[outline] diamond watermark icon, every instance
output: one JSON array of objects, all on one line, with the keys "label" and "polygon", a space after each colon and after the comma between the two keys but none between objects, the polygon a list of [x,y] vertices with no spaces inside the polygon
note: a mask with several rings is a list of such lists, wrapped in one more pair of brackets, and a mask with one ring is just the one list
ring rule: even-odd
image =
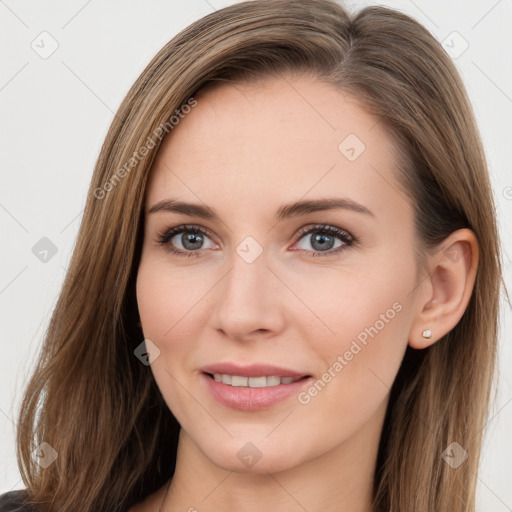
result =
[{"label": "diamond watermark icon", "polygon": [[46,31],[42,31],[31,43],[31,47],[34,52],[38,54],[40,58],[44,59],[48,59],[58,48],[59,44],[55,38],[50,34]]},{"label": "diamond watermark icon", "polygon": [[353,162],[365,151],[366,147],[362,140],[354,134],[350,134],[338,145],[338,149],[349,161]]},{"label": "diamond watermark icon", "polygon": [[464,249],[459,250],[455,247],[451,246],[453,247],[451,247],[445,251],[445,254],[449,260],[455,263],[457,263],[462,257],[462,256],[461,252],[465,252]]},{"label": "diamond watermark icon", "polygon": [[456,442],[452,442],[446,449],[441,455],[441,456],[450,467],[456,469],[468,458],[468,454],[466,450],[462,446]]},{"label": "diamond watermark icon", "polygon": [[44,469],[48,468],[57,458],[59,453],[55,450],[52,446],[46,442],[42,442],[32,453],[32,458]]},{"label": "diamond watermark icon", "polygon": [[469,44],[465,38],[457,31],[453,31],[442,41],[442,45],[445,50],[452,59],[456,59],[460,57],[468,48]]},{"label": "diamond watermark icon", "polygon": [[239,255],[245,261],[249,264],[253,262],[262,254],[263,250],[262,246],[251,236],[248,236],[237,246],[236,251]]},{"label": "diamond watermark icon", "polygon": [[32,248],[32,252],[41,262],[46,263],[51,260],[57,252],[57,247],[50,239],[46,237],[42,237]]},{"label": "diamond watermark icon", "polygon": [[262,453],[252,442],[248,442],[237,452],[237,456],[243,464],[250,468],[254,466],[262,457]]},{"label": "diamond watermark icon", "polygon": [[149,339],[146,339],[138,345],[134,351],[135,356],[145,365],[148,366],[154,362],[160,355],[160,351],[158,347],[154,342]]}]

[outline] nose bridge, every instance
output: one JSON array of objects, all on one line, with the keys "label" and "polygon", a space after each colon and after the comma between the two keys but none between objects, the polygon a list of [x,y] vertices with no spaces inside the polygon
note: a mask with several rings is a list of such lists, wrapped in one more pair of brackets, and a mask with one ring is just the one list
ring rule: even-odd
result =
[{"label": "nose bridge", "polygon": [[225,277],[217,295],[216,314],[218,326],[228,334],[242,336],[256,330],[278,330],[280,313],[275,278],[267,266],[268,262],[267,254],[259,244],[253,240],[246,239],[236,247],[231,259],[230,270]]},{"label": "nose bridge", "polygon": [[243,242],[236,248],[231,260],[231,269],[226,278],[226,285],[224,291],[224,297],[228,303],[233,301],[234,305],[241,304],[251,305],[254,309],[259,304],[266,301],[266,296],[270,289],[269,276],[270,272],[267,267],[268,261],[265,253],[261,250],[260,254],[257,254],[254,247]]}]

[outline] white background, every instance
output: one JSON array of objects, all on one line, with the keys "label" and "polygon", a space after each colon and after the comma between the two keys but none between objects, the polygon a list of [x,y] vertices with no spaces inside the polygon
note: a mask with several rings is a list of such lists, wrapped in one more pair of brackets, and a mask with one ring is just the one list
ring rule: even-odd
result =
[{"label": "white background", "polygon": [[[0,396],[0,493],[24,487],[17,468],[14,446],[15,418],[23,387],[30,372],[66,271],[79,225],[94,164],[114,113],[131,85],[155,53],[180,30],[195,20],[234,1],[161,1],[151,0],[111,1],[101,0],[48,2],[0,0],[0,42],[2,46],[0,85],[0,141],[2,158],[0,200],[0,217],[2,240],[0,286],[1,319]],[[458,52],[468,43],[468,49],[455,59],[474,106],[486,149],[496,201],[504,249],[505,279],[511,291],[512,203],[511,142],[512,118],[512,4],[512,0],[488,1],[404,0],[380,2],[410,14],[427,27],[439,41],[448,40]],[[478,489],[479,510],[489,512],[512,511],[512,366],[510,309],[503,300],[500,357],[501,375],[490,421],[485,430],[485,443]],[[32,252],[32,247],[43,237],[48,237],[57,247],[56,255],[44,264]],[[57,50],[44,60],[32,48],[45,37],[45,49],[51,48],[52,38],[59,44]],[[377,2],[352,1],[345,3],[351,8],[360,8]],[[39,36],[45,30],[50,36]]]}]

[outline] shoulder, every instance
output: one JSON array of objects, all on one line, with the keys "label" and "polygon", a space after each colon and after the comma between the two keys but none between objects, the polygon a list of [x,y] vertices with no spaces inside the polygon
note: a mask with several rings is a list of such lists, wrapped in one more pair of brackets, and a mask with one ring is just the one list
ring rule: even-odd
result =
[{"label": "shoulder", "polygon": [[14,490],[0,495],[0,512],[37,512],[37,510],[34,506],[27,503],[27,495],[25,490]]}]

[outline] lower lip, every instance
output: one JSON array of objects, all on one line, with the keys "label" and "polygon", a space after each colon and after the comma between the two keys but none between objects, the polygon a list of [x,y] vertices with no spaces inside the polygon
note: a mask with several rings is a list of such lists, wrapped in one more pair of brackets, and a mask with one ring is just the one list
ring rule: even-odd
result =
[{"label": "lower lip", "polygon": [[311,377],[305,378],[291,383],[261,388],[241,387],[236,387],[216,381],[208,375],[204,373],[201,375],[213,397],[222,404],[231,408],[244,411],[256,411],[269,408],[274,405],[283,401],[293,395],[297,395],[303,387],[311,381]]}]

